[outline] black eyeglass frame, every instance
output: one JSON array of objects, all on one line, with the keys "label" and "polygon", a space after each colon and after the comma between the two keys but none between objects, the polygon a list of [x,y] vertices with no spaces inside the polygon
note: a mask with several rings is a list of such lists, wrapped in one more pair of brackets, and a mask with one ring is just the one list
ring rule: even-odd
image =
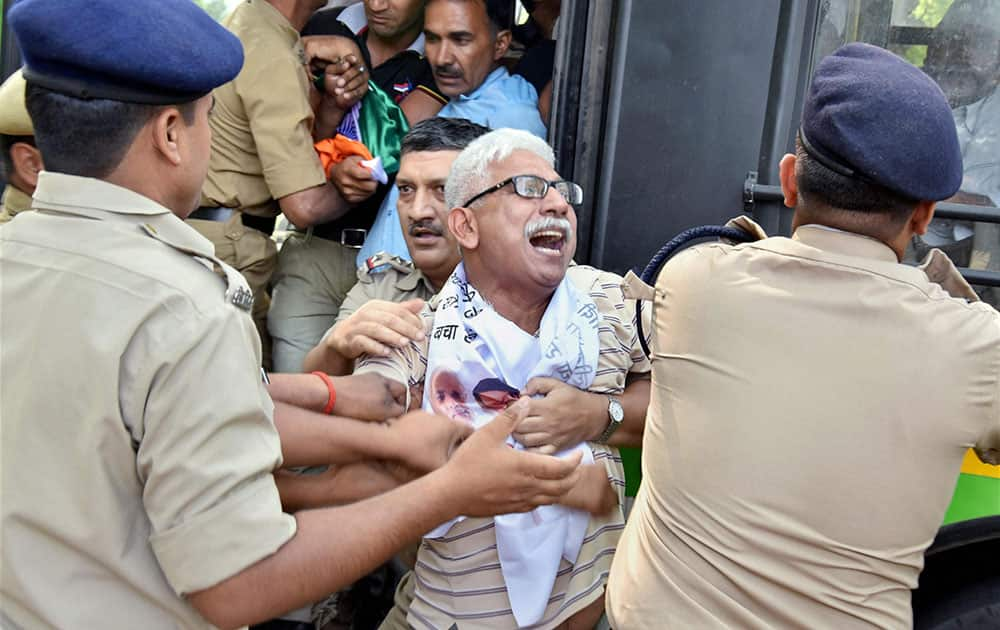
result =
[{"label": "black eyeglass frame", "polygon": [[[535,199],[540,199],[546,196],[550,188],[558,184],[566,184],[579,190],[579,195],[580,201],[574,203],[568,199],[564,193],[557,188],[556,189],[567,203],[574,205],[578,205],[582,202],[583,192],[582,187],[575,183],[565,179],[555,180],[547,180],[540,176],[528,174],[523,174],[510,177],[481,192],[474,196],[464,203],[462,207],[469,207],[474,202],[487,195],[500,190],[510,184],[515,183],[514,190],[515,194],[524,198]],[[545,186],[540,195],[536,196],[529,196],[523,194],[517,190],[516,181],[523,178],[544,182]]]}]

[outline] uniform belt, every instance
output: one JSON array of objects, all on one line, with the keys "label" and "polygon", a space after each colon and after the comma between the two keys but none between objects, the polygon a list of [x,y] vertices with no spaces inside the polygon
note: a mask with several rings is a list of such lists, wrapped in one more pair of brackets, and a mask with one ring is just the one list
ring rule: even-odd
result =
[{"label": "uniform belt", "polygon": [[262,217],[248,214],[233,208],[219,207],[210,207],[202,206],[197,209],[188,216],[188,218],[202,220],[222,222],[228,221],[232,217],[234,213],[239,213],[242,224],[246,227],[260,231],[269,236],[274,232],[275,217]]},{"label": "uniform belt", "polygon": [[329,229],[322,225],[313,227],[311,232],[312,236],[339,243],[343,246],[352,249],[362,249],[367,236],[368,230],[360,228],[339,228]]}]

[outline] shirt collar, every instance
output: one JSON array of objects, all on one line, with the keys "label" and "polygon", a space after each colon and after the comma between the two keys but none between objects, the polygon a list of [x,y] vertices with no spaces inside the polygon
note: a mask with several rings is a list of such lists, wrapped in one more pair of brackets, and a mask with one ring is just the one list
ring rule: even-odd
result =
[{"label": "shirt collar", "polygon": [[33,198],[33,208],[100,220],[137,225],[154,237],[175,247],[210,259],[214,258],[214,247],[212,243],[163,206],[139,193],[102,180],[43,171],[41,171]]},{"label": "shirt collar", "polygon": [[136,192],[102,180],[43,171],[39,175],[38,183],[34,194],[35,206],[62,211],[72,214],[74,209],[88,209],[117,214],[132,215],[157,215],[171,213],[167,208]]},{"label": "shirt collar", "polygon": [[501,66],[492,71],[479,87],[467,95],[459,95],[456,100],[474,100],[480,98],[484,92],[494,84],[506,78],[509,74],[505,68]]},{"label": "shirt collar", "polygon": [[838,254],[871,259],[894,263],[899,262],[895,252],[884,243],[876,239],[866,236],[816,224],[807,224],[799,227],[792,236],[793,240],[818,249]]}]

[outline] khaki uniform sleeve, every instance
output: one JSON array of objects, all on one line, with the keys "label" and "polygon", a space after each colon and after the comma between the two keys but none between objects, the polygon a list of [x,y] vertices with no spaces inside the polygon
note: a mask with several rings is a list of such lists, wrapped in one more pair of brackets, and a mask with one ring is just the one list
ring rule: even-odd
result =
[{"label": "khaki uniform sleeve", "polygon": [[[243,102],[268,188],[275,199],[324,184],[326,178],[318,157],[313,147],[312,128],[314,116],[308,101],[308,84],[304,67],[285,51],[277,50],[270,54],[265,50],[248,51],[244,68],[235,80],[236,90]],[[260,48],[277,46],[261,44]]]},{"label": "khaki uniform sleeve", "polygon": [[[134,380],[147,383],[147,395],[141,410],[143,429],[137,450],[136,469],[143,487],[143,503],[151,523],[150,544],[171,587],[180,595],[211,587],[273,553],[296,533],[295,519],[283,513],[272,473],[281,464],[280,441],[273,423],[273,406],[261,381],[258,352],[249,316],[228,305],[211,313],[180,317],[170,313],[169,327],[156,326],[146,341],[160,348],[155,354],[148,347],[136,351],[148,364],[135,367]],[[126,354],[123,365],[133,365]],[[160,358],[150,366],[149,356]]]}]

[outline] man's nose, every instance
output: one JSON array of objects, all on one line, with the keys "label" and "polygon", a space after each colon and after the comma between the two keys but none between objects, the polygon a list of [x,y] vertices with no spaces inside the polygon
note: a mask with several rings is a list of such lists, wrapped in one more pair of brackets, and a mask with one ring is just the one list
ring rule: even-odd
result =
[{"label": "man's nose", "polygon": [[453,47],[447,40],[443,40],[438,44],[434,60],[430,60],[432,65],[441,66],[449,66],[453,64],[455,60]]},{"label": "man's nose", "polygon": [[365,4],[366,4],[370,12],[375,13],[383,11],[388,7],[388,0],[366,0]]},{"label": "man's nose", "polygon": [[543,199],[543,204],[542,213],[548,215],[563,217],[573,210],[572,206],[568,203],[561,193],[551,186]]},{"label": "man's nose", "polygon": [[418,189],[414,195],[411,213],[414,220],[420,220],[437,217],[437,206],[436,199],[432,191],[424,189]]}]

